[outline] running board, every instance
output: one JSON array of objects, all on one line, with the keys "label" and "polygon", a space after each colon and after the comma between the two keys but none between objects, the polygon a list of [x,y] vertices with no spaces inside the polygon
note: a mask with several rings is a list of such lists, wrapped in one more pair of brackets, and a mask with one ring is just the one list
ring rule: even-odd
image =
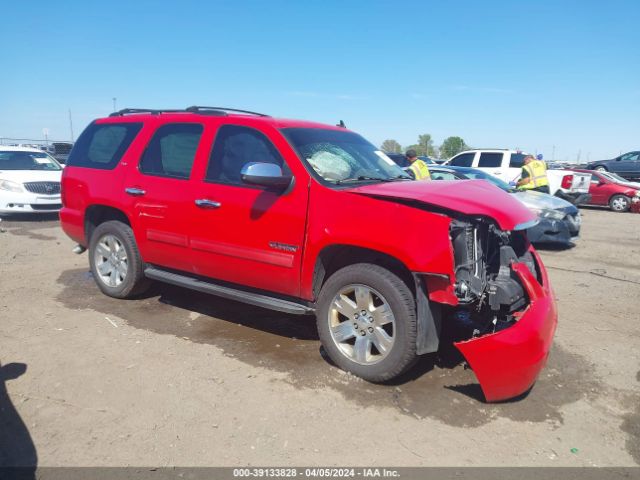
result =
[{"label": "running board", "polygon": [[146,267],[144,273],[147,278],[214,295],[252,305],[291,314],[301,315],[314,313],[314,309],[301,303],[298,303],[255,293],[248,292],[212,283],[195,278],[166,271],[155,267]]}]

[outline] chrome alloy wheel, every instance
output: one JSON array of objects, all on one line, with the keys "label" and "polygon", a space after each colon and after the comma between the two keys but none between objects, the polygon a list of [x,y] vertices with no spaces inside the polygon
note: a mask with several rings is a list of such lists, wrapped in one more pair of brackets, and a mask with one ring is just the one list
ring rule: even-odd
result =
[{"label": "chrome alloy wheel", "polygon": [[124,246],[120,240],[115,236],[111,234],[106,234],[100,238],[96,245],[94,256],[94,261],[97,273],[101,282],[110,287],[117,287],[125,280],[128,268],[128,263],[127,254]]},{"label": "chrome alloy wheel", "polygon": [[624,211],[628,208],[629,204],[629,200],[625,197],[620,196],[612,200],[611,205],[614,211]]},{"label": "chrome alloy wheel", "polygon": [[355,362],[362,365],[370,365],[378,363],[386,357],[392,349],[394,343],[395,327],[395,318],[388,302],[379,292],[367,286],[359,284],[352,284],[342,288],[334,298],[329,309],[328,318],[331,336],[335,344],[346,357]]}]

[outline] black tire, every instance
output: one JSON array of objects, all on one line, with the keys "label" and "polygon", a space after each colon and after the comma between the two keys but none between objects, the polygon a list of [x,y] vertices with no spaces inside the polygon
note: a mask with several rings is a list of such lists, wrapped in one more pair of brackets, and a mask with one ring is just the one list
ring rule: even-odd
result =
[{"label": "black tire", "polygon": [[608,172],[608,168],[606,166],[600,165],[598,165],[594,167],[594,168],[595,171],[599,171]]},{"label": "black tire", "polygon": [[[119,221],[108,221],[99,225],[93,232],[90,239],[89,250],[89,260],[90,268],[96,283],[102,292],[107,295],[116,298],[122,299],[131,298],[144,292],[149,287],[150,281],[144,277],[144,263],[141,258],[131,227]],[[115,237],[125,249],[127,268],[126,274],[120,283],[116,286],[110,286],[102,280],[102,276],[99,274],[97,264],[96,251],[99,241],[108,235]]]},{"label": "black tire", "polygon": [[[406,284],[398,276],[386,269],[373,264],[361,263],[345,267],[332,274],[322,288],[318,298],[316,315],[319,337],[325,350],[331,359],[338,367],[364,379],[376,383],[388,381],[407,371],[418,359],[416,352],[417,323],[415,301],[413,294]],[[330,309],[337,294],[350,285],[363,285],[380,293],[389,306],[395,318],[393,329],[393,343],[386,356],[376,363],[364,365],[353,360],[336,344],[331,333],[330,321]]]},{"label": "black tire", "polygon": [[609,201],[609,205],[611,210],[617,212],[624,212],[628,211],[631,205],[631,200],[627,196],[620,194],[611,197]]}]

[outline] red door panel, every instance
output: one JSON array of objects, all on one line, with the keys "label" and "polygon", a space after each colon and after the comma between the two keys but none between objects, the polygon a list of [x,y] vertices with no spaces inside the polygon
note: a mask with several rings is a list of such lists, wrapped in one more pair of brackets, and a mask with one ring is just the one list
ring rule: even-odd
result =
[{"label": "red door panel", "polygon": [[[194,273],[220,280],[298,297],[308,201],[308,178],[301,174],[295,175],[294,186],[285,192],[271,191],[261,187],[247,185],[239,179],[240,168],[247,162],[277,163],[288,174],[293,153],[276,131],[226,123],[217,132],[206,167],[200,170],[203,180],[193,181],[192,200],[185,212],[189,219],[191,236],[189,240]],[[290,161],[284,160],[289,155]]]},{"label": "red door panel", "polygon": [[202,125],[195,123],[160,122],[136,165],[129,169],[125,183],[125,205],[131,216],[137,243],[143,259],[147,263],[190,272],[192,268],[189,246],[190,221],[185,213],[192,204],[193,195],[190,188],[191,183],[189,179],[196,156],[206,154],[198,147],[203,129]]}]

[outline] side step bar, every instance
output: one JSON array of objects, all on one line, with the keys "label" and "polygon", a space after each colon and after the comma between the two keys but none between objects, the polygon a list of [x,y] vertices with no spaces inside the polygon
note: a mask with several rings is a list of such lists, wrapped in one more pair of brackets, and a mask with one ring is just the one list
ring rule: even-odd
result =
[{"label": "side step bar", "polygon": [[314,309],[301,303],[284,300],[265,295],[258,294],[219,285],[194,278],[170,272],[158,268],[147,266],[144,272],[146,277],[155,280],[206,293],[241,302],[269,309],[291,314],[301,315],[314,313]]}]

